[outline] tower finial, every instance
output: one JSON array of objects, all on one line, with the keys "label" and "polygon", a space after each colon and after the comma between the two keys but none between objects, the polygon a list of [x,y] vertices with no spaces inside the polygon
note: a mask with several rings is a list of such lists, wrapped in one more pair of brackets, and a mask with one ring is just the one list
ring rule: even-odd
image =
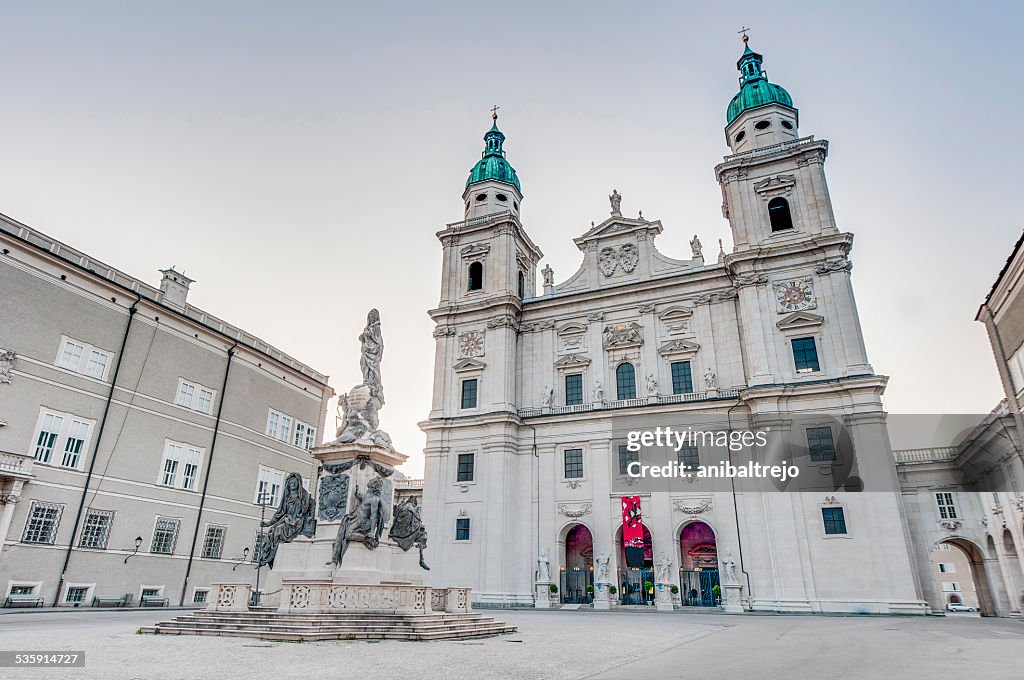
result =
[{"label": "tower finial", "polygon": [[491,108],[492,118],[493,122],[497,120],[498,116],[497,112],[500,107],[501,106],[495,105]]},{"label": "tower finial", "polygon": [[745,46],[748,42],[749,38],[747,33],[751,28],[743,26],[737,33],[742,35],[741,40]]}]

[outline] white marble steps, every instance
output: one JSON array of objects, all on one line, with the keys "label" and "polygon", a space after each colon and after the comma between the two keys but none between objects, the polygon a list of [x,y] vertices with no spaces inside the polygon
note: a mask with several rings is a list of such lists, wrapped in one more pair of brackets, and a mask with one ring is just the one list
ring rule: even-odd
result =
[{"label": "white marble steps", "polygon": [[228,636],[290,641],[377,639],[431,640],[484,637],[515,632],[517,628],[475,612],[415,615],[380,613],[329,613],[221,612],[199,611],[176,617],[174,620],[140,628],[141,633],[183,635]]}]

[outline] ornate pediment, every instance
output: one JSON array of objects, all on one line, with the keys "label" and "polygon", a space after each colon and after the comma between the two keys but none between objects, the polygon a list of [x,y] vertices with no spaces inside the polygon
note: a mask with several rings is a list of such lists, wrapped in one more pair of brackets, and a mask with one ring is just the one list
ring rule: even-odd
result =
[{"label": "ornate pediment", "polygon": [[581,323],[573,322],[569,322],[556,330],[556,335],[562,336],[583,333],[587,330],[587,326]]},{"label": "ornate pediment", "polygon": [[780,175],[760,181],[754,184],[753,188],[760,196],[766,200],[779,196],[787,197],[791,194],[796,182],[794,175]]},{"label": "ornate pediment", "polygon": [[664,310],[659,315],[660,320],[668,322],[683,319],[688,319],[692,316],[693,312],[691,308],[679,306],[671,306]]},{"label": "ornate pediment", "polygon": [[688,341],[680,339],[675,339],[662,344],[658,349],[658,353],[663,356],[678,355],[692,355],[699,351],[700,347],[698,343]]},{"label": "ornate pediment", "polygon": [[461,249],[460,253],[463,259],[481,259],[489,253],[490,245],[486,244],[470,244]]},{"label": "ornate pediment", "polygon": [[592,362],[589,358],[580,354],[568,354],[555,362],[554,366],[559,369],[564,368],[583,367],[588,365]]},{"label": "ornate pediment", "polygon": [[456,372],[462,373],[482,371],[486,366],[486,363],[474,358],[466,358],[456,363],[453,367]]},{"label": "ornate pediment", "polygon": [[800,311],[791,314],[785,317],[776,324],[780,330],[800,329],[820,326],[825,318],[821,316],[810,312]]}]

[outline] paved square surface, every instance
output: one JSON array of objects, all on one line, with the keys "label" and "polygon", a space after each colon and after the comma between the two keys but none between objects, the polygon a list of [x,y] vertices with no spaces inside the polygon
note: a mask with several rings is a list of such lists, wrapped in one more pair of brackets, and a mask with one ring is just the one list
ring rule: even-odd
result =
[{"label": "paved square surface", "polygon": [[278,643],[238,638],[137,635],[136,628],[172,617],[176,612],[106,610],[9,614],[0,616],[0,650],[86,649],[86,667],[71,669],[0,669],[0,678],[92,678],[115,679],[270,678],[457,680],[544,680],[642,678],[663,679],[810,678],[814,680],[896,678],[1019,680],[1024,677],[1024,621],[962,617],[932,618],[863,618],[578,611],[507,611],[494,614],[521,629],[514,635],[460,642],[354,642]]}]

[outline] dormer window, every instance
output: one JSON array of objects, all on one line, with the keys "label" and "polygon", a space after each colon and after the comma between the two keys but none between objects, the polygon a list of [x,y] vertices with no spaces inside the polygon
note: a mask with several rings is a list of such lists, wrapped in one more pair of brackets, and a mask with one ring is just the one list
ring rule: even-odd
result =
[{"label": "dormer window", "polygon": [[781,197],[777,197],[768,202],[768,210],[771,228],[772,233],[794,228],[789,205],[787,200]]},{"label": "dormer window", "polygon": [[483,282],[483,263],[478,261],[470,264],[468,271],[468,280],[467,289],[468,291],[481,290]]}]

